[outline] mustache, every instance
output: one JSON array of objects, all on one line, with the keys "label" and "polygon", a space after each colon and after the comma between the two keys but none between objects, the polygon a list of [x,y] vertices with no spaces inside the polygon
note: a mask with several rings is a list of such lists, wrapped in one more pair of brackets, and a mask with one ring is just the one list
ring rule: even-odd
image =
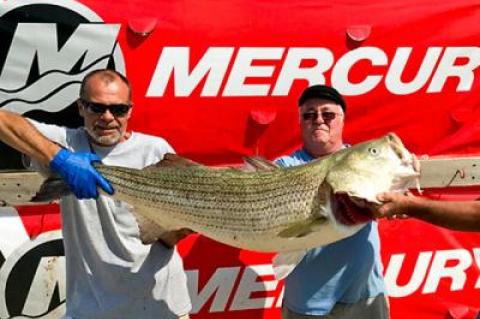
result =
[{"label": "mustache", "polygon": [[106,130],[117,129],[117,130],[121,127],[117,125],[108,125],[94,124],[93,128],[94,130],[97,129]]}]

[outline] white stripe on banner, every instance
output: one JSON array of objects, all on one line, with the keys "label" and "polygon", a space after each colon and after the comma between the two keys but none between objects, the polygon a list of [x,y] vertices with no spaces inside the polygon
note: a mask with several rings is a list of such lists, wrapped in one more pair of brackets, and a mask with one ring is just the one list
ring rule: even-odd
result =
[{"label": "white stripe on banner", "polygon": [[6,260],[10,254],[23,243],[30,240],[21,219],[18,214],[17,210],[11,207],[2,207],[0,210],[0,251],[3,255]]}]

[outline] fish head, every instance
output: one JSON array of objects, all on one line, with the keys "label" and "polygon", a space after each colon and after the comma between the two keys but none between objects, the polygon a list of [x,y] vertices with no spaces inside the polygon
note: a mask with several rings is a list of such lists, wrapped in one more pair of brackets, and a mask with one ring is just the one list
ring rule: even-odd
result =
[{"label": "fish head", "polygon": [[381,203],[376,198],[379,193],[390,191],[406,191],[411,183],[419,178],[419,163],[415,156],[407,150],[397,135],[391,133],[383,137],[353,146],[340,152],[337,157],[333,157],[334,162],[325,179],[330,193],[333,214],[338,224],[349,226],[361,224],[373,219],[372,210]]}]

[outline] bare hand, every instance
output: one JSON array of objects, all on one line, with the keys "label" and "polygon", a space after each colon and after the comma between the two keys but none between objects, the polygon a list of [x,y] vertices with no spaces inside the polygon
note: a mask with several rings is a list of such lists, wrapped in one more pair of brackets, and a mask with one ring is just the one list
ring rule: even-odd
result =
[{"label": "bare hand", "polygon": [[402,193],[390,192],[378,194],[377,198],[382,204],[373,212],[375,217],[380,218],[399,219],[408,218],[409,216],[407,213],[410,201],[414,196],[414,195],[409,192]]}]

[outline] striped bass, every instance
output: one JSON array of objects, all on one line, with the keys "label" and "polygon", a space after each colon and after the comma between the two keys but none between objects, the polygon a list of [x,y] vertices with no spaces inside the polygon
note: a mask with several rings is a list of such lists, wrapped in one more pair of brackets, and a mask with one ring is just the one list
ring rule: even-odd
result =
[{"label": "striped bass", "polygon": [[300,166],[279,169],[269,162],[251,159],[255,170],[248,172],[231,168],[211,168],[183,160],[172,154],[156,165],[140,170],[99,164],[95,167],[111,184],[115,190],[114,198],[131,204],[138,221],[142,240],[148,243],[162,238],[162,232],[187,228],[220,242],[239,248],[263,252],[281,252],[298,251],[331,243],[353,235],[372,219],[371,208],[378,204],[376,194],[386,191],[405,191],[408,185],[419,176],[419,170],[415,156],[410,153],[395,134],[389,134],[383,137],[353,146]]}]

